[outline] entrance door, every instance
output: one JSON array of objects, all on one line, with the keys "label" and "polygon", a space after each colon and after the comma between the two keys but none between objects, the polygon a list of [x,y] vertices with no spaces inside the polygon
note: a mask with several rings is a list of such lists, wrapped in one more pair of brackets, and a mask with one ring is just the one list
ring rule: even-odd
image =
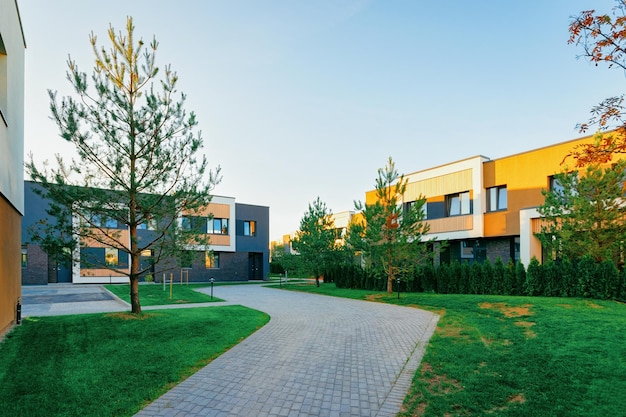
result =
[{"label": "entrance door", "polygon": [[58,282],[63,282],[67,283],[71,282],[71,271],[70,264],[68,261],[67,263],[59,264],[58,271]]},{"label": "entrance door", "polygon": [[71,264],[69,260],[64,262],[52,263],[52,261],[49,265],[48,274],[48,283],[68,283],[72,282],[71,278]]},{"label": "entrance door", "polygon": [[263,280],[263,253],[249,253],[248,259],[249,267],[249,273],[248,280]]}]

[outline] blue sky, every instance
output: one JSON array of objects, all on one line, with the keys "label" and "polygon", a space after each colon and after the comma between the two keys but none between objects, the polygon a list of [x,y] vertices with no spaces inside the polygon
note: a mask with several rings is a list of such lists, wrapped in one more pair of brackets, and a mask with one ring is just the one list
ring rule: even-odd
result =
[{"label": "blue sky", "polygon": [[296,230],[308,204],[318,196],[334,211],[352,210],[354,200],[363,200],[365,191],[373,189],[377,171],[391,155],[399,171],[406,174],[480,154],[493,159],[579,137],[574,125],[587,120],[591,107],[607,97],[623,93],[624,74],[576,58],[582,49],[567,43],[569,18],[591,7],[607,11],[615,4],[612,0],[440,1],[406,0],[229,1],[183,0],[176,2],[156,0],[122,0],[94,1],[72,0],[19,0],[19,4],[26,40],[25,153],[33,152],[36,160],[51,159],[56,151],[68,155],[72,150],[59,138],[57,126],[49,119],[48,89],[58,90],[60,96],[70,93],[65,76],[68,53],[89,75],[94,62],[87,35],[93,31],[105,45],[108,25],[123,30],[126,16],[133,16],[137,36],[159,40],[158,65],[170,64],[180,77],[179,89],[187,94],[187,109],[197,113],[210,166],[222,166],[223,180],[214,194],[237,197],[237,202],[270,206],[271,240]]}]

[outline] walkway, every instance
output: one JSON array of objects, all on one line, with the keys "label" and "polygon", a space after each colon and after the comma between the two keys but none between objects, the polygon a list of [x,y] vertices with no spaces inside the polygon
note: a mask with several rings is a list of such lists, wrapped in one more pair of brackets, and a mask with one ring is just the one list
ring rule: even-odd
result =
[{"label": "walkway", "polygon": [[213,417],[348,416],[395,416],[400,410],[424,351],[426,343],[434,331],[438,317],[431,313],[411,308],[271,289],[255,285],[215,287],[215,296],[268,313],[272,317],[268,324],[145,408],[136,416],[143,417],[162,416]]}]

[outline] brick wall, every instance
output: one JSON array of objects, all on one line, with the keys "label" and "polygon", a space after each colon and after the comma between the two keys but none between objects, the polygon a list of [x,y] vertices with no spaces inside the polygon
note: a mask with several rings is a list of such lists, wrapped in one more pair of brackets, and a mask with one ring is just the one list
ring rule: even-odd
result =
[{"label": "brick wall", "polygon": [[486,245],[487,259],[493,264],[499,256],[505,265],[511,260],[511,238],[504,238],[502,239],[490,240],[486,241]]},{"label": "brick wall", "polygon": [[27,267],[22,269],[22,284],[27,285],[46,285],[48,282],[48,255],[37,245],[27,245]]}]

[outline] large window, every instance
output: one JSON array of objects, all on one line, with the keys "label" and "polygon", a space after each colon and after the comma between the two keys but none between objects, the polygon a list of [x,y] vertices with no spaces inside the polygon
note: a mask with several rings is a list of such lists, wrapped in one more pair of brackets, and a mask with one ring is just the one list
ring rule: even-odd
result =
[{"label": "large window", "polygon": [[207,233],[207,224],[211,224],[207,217],[187,216],[183,216],[181,225],[183,229],[188,230],[192,230],[198,233]]},{"label": "large window", "polygon": [[81,259],[80,260],[81,268],[86,269],[117,268],[128,268],[129,264],[129,254],[120,250],[112,248],[98,248],[82,247],[80,250]]},{"label": "large window", "polygon": [[244,226],[243,235],[246,236],[255,236],[256,234],[256,222],[254,221],[244,221]]},{"label": "large window", "polygon": [[219,218],[215,218],[211,221],[209,221],[208,233],[213,234],[217,234],[228,235],[228,219]]},{"label": "large window", "polygon": [[220,258],[219,253],[214,252],[210,251],[206,251],[208,252],[205,252],[205,267],[208,269],[214,269],[219,268],[219,264]]},{"label": "large window", "polygon": [[487,211],[491,212],[501,210],[507,210],[507,190],[506,186],[498,186],[498,187],[487,188]]},{"label": "large window", "polygon": [[471,208],[470,191],[460,193],[452,194],[446,196],[446,202],[447,216],[451,216],[466,215],[471,213]]}]

